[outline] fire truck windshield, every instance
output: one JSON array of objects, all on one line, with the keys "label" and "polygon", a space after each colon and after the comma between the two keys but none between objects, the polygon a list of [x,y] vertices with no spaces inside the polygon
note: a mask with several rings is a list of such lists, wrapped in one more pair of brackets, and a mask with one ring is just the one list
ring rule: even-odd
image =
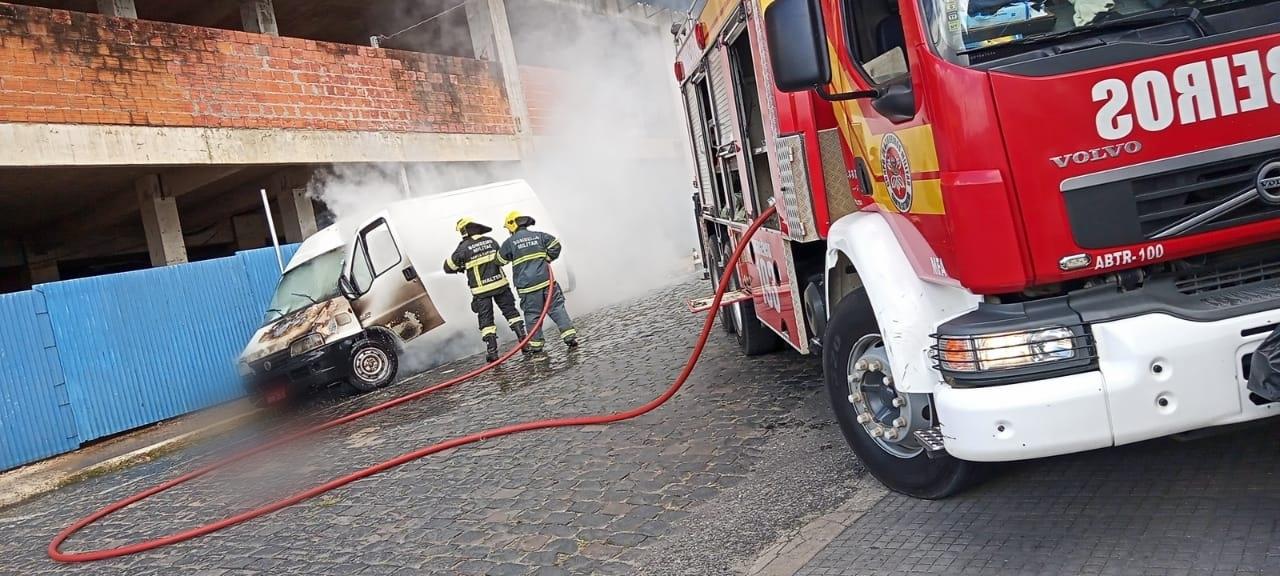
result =
[{"label": "fire truck windshield", "polygon": [[[960,64],[974,64],[1050,45],[1061,45],[1074,40],[1174,23],[1187,27],[1189,35],[1204,36],[1214,30],[1205,17],[1276,0],[922,0],[930,34],[938,53]],[[1158,38],[1162,41],[1178,40],[1177,36]],[[1093,47],[1098,44],[1085,42],[1080,47]],[[1175,29],[1171,34],[1182,33]]]}]

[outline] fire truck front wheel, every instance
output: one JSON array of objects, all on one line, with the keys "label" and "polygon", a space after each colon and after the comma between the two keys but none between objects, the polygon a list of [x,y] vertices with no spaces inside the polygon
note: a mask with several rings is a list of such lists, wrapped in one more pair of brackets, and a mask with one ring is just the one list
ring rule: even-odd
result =
[{"label": "fire truck front wheel", "polygon": [[832,312],[823,340],[823,357],[824,375],[832,408],[845,439],[868,471],[891,490],[919,498],[940,499],[957,493],[976,480],[979,469],[977,464],[956,459],[947,455],[929,456],[913,435],[913,431],[933,426],[933,417],[930,395],[898,392],[894,386],[888,358],[866,293],[859,289],[844,297]]}]

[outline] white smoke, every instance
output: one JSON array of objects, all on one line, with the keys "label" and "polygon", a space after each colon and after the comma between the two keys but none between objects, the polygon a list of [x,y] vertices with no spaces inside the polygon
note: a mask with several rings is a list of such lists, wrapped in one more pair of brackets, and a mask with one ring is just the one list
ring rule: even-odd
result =
[{"label": "white smoke", "polygon": [[[422,195],[516,177],[528,180],[559,227],[565,252],[572,255],[576,288],[567,298],[571,314],[580,315],[677,281],[691,270],[690,256],[697,243],[692,212],[692,172],[677,91],[670,71],[675,52],[666,29],[671,17],[655,16],[653,22],[641,25],[619,18],[586,13],[570,7],[531,0],[507,3],[520,65],[537,67],[529,73],[555,79],[555,99],[535,98],[536,149],[528,162],[476,164],[447,163],[414,165],[407,168],[407,179],[414,195]],[[340,166],[313,182],[312,193],[334,213],[345,233],[390,202],[404,198],[399,166]],[[456,286],[427,286],[448,324],[413,343],[404,369],[420,369],[476,351],[482,348],[463,278],[451,277]],[[506,234],[492,222],[499,242]]]}]

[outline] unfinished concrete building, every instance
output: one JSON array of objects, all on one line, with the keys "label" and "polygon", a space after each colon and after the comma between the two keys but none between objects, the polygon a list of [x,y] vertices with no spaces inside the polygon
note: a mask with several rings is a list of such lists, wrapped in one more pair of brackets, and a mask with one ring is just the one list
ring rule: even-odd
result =
[{"label": "unfinished concrete building", "polygon": [[[403,172],[426,164],[465,163],[498,167],[520,162],[531,148],[538,104],[529,102],[523,84],[536,85],[533,98],[550,98],[557,81],[551,71],[517,61],[519,26],[503,0],[447,0],[366,2],[355,0],[32,0],[0,5],[0,292],[21,290],[38,283],[225,256],[270,243],[260,190],[265,188],[282,243],[300,241],[324,224],[324,208],[306,194],[309,180],[332,166],[371,164]],[[554,10],[589,10],[644,23],[635,6],[606,3],[575,4],[570,0],[524,0],[512,13],[554,14]]]}]

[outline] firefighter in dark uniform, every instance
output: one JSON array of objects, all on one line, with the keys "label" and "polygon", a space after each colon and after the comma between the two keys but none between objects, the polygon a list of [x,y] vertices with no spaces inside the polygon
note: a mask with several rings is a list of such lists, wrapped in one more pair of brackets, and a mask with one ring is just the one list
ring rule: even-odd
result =
[{"label": "firefighter in dark uniform", "polygon": [[[561,249],[560,241],[550,234],[529,229],[535,223],[534,219],[514,211],[506,216],[504,226],[512,234],[502,245],[499,253],[501,258],[511,263],[513,268],[513,280],[521,301],[521,307],[529,326],[536,322],[548,297],[552,299],[548,313],[549,319],[555,323],[565,344],[572,349],[578,346],[577,332],[565,307],[565,300],[559,285],[555,286],[553,295],[548,293],[550,263],[560,257]],[[544,351],[544,343],[540,326],[529,342],[535,357]]]},{"label": "firefighter in dark uniform", "polygon": [[[472,295],[472,310],[476,313],[482,338],[486,344],[486,360],[492,362],[498,358],[497,329],[494,322],[494,304],[499,308],[517,337],[522,340],[526,335],[524,323],[517,308],[502,267],[508,262],[502,258],[499,252],[499,244],[493,239],[485,235],[493,229],[463,217],[457,223],[456,228],[463,238],[453,253],[444,263],[444,272],[449,273],[465,273]],[[527,354],[532,351],[527,348],[523,351]]]}]

